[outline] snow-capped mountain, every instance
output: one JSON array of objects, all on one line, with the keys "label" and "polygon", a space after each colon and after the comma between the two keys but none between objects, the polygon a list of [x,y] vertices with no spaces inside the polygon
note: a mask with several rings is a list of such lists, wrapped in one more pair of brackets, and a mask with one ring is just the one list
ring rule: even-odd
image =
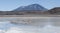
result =
[{"label": "snow-capped mountain", "polygon": [[30,10],[37,10],[35,11],[39,10],[46,11],[47,9],[38,4],[32,4],[30,5],[19,7],[18,8],[13,10],[14,11],[19,11]]}]

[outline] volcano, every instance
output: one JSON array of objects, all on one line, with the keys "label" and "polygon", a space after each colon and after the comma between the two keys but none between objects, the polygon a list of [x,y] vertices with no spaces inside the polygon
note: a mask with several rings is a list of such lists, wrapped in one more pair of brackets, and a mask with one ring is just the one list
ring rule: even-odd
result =
[{"label": "volcano", "polygon": [[42,6],[38,4],[30,4],[32,5],[23,6],[17,7],[19,8],[12,10],[15,11],[29,11],[31,10],[34,11],[32,10],[37,11],[46,11],[47,9]]}]

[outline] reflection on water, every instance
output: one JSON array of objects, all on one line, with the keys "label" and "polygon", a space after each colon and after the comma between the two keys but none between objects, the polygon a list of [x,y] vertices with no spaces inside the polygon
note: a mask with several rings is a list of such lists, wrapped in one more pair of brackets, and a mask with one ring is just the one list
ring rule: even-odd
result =
[{"label": "reflection on water", "polygon": [[[18,27],[17,25],[14,24],[12,24],[9,22],[6,21],[5,22],[0,22],[0,30],[4,30],[0,32],[5,32],[5,33],[20,33],[20,32],[23,32],[23,33],[29,32],[31,33],[38,30],[38,27],[35,27],[35,26],[28,26],[28,25],[19,25]],[[5,31],[4,31],[5,30]]]},{"label": "reflection on water", "polygon": [[[60,26],[56,26],[59,25],[58,23],[59,23],[59,18],[41,18],[41,19],[32,19],[31,21],[32,21],[32,23],[33,23],[32,25],[26,25],[26,24],[12,24],[12,23],[10,23],[10,21],[8,19],[3,21],[0,21],[0,33],[60,33]],[[34,26],[33,24],[35,24]],[[26,20],[26,19],[25,19]],[[57,22],[58,21],[58,22]],[[57,23],[56,22],[57,22]]]}]

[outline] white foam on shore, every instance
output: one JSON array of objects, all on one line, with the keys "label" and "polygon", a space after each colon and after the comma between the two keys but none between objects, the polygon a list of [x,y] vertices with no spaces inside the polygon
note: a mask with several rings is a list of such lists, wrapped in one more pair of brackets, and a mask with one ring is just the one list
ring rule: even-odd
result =
[{"label": "white foam on shore", "polygon": [[44,28],[41,28],[35,29],[34,28],[30,29],[32,28],[28,29],[24,28],[12,27],[5,32],[6,33],[60,33],[60,27],[54,27],[50,25],[46,25]]}]

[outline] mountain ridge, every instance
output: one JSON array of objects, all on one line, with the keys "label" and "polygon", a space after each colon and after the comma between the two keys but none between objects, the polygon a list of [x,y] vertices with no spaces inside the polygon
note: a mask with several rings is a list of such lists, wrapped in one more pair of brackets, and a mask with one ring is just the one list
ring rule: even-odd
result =
[{"label": "mountain ridge", "polygon": [[38,11],[42,10],[40,11],[46,11],[47,9],[42,6],[38,4],[32,4],[30,5],[19,7],[18,8],[13,10],[14,11],[23,11],[27,10],[25,11],[32,10],[37,10],[35,11],[40,10]]}]

